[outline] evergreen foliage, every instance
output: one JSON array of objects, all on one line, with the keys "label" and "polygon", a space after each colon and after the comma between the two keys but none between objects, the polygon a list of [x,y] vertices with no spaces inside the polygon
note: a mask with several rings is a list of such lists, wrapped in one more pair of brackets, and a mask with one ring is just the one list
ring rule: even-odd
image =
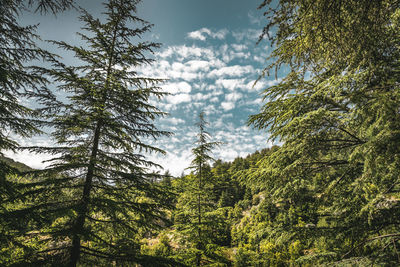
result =
[{"label": "evergreen foliage", "polygon": [[35,42],[41,38],[35,32],[37,26],[21,26],[18,20],[22,12],[32,8],[39,10],[43,13],[50,12],[54,13],[73,7],[74,0],[65,0],[49,1],[45,0],[35,1],[20,1],[2,0],[0,7],[0,93],[0,152],[8,149],[14,150],[18,147],[17,143],[8,136],[9,131],[22,137],[27,137],[39,132],[37,125],[32,117],[35,115],[33,110],[21,104],[19,99],[26,97],[35,97],[39,100],[47,100],[51,95],[44,87],[47,83],[46,79],[36,72],[34,66],[28,66],[29,63],[35,60],[48,60],[51,56],[49,53],[39,48]]},{"label": "evergreen foliage", "polygon": [[12,225],[13,221],[8,221],[6,216],[2,216],[8,207],[7,200],[15,197],[19,192],[18,180],[13,175],[30,169],[3,157],[3,152],[7,150],[14,151],[19,148],[19,144],[13,137],[18,136],[24,138],[40,133],[38,113],[23,104],[23,99],[35,100],[44,103],[52,99],[52,95],[45,87],[48,81],[37,72],[35,66],[29,66],[35,61],[48,60],[52,55],[38,47],[35,42],[41,38],[36,33],[36,25],[22,26],[18,21],[23,11],[28,12],[35,4],[39,4],[42,13],[51,12],[55,13],[72,7],[73,0],[47,1],[46,6],[40,1],[23,1],[1,0],[0,5],[0,125],[0,237],[0,254],[3,248],[10,248],[8,243],[11,230],[7,226]]},{"label": "evergreen foliage", "polygon": [[[138,76],[136,68],[153,63],[152,54],[159,44],[140,40],[153,26],[136,16],[138,0],[110,0],[105,3],[104,19],[97,19],[81,8],[82,31],[78,33],[85,45],[76,46],[53,40],[55,45],[72,53],[80,64],[68,66],[37,46],[36,26],[22,27],[17,21],[24,10],[54,14],[74,7],[74,0],[1,0],[0,8],[0,266],[342,266],[396,266],[400,264],[400,149],[399,67],[400,55],[400,1],[264,0],[260,6],[267,20],[261,39],[267,36],[274,47],[263,75],[277,74],[280,69],[290,67],[290,73],[276,85],[266,89],[264,95],[265,104],[259,113],[250,117],[249,124],[261,130],[268,130],[272,140],[282,144],[229,162],[213,159],[211,155],[218,142],[211,142],[203,112],[199,116],[197,142],[192,151],[191,173],[177,178],[154,171],[160,166],[145,157],[151,153],[165,153],[154,144],[159,138],[172,134],[156,128],[154,121],[166,114],[151,104],[165,95],[159,88],[160,79]],[[29,147],[32,152],[53,154],[45,170],[34,170],[2,156],[2,151],[21,149],[8,133],[26,138],[40,132],[39,126],[48,126],[55,145],[51,147]],[[46,87],[50,80],[68,97],[66,102],[57,101]],[[40,109],[34,110],[22,105],[21,99],[35,100]],[[41,60],[51,61],[50,69],[27,65]]]},{"label": "evergreen foliage", "polygon": [[[25,183],[25,191],[20,197],[26,198],[22,206],[14,206],[4,215],[24,222],[30,226],[14,238],[12,245],[23,244],[25,256],[18,259],[21,264],[53,264],[73,266],[85,264],[108,265],[112,262],[123,264],[130,262],[158,265],[169,265],[168,259],[160,263],[158,258],[139,254],[140,246],[137,239],[140,231],[161,225],[164,218],[163,209],[168,203],[168,194],[150,181],[162,177],[149,169],[160,166],[144,158],[143,153],[165,153],[149,142],[171,133],[158,130],[153,123],[154,119],[166,115],[148,102],[150,98],[161,98],[164,94],[157,85],[161,80],[136,75],[136,67],[153,62],[147,57],[159,44],[151,42],[138,42],[137,39],[150,30],[151,25],[135,15],[138,1],[112,0],[104,4],[106,19],[103,23],[82,9],[80,19],[85,25],[79,36],[87,43],[87,48],[72,46],[64,42],[53,41],[62,48],[73,52],[82,63],[78,66],[68,66],[54,60],[52,69],[41,71],[57,83],[59,89],[69,93],[69,101],[65,103],[55,102],[47,107],[49,124],[55,128],[52,134],[57,146],[53,147],[31,147],[31,151],[54,154],[46,170],[34,172],[32,180]],[[30,244],[28,240],[37,241]]]},{"label": "evergreen foliage", "polygon": [[398,77],[399,47],[399,2],[395,1],[278,1],[275,7],[269,7],[273,1],[265,1],[261,8],[265,8],[269,22],[263,33],[275,32],[271,39],[275,47],[271,57],[275,61],[265,69],[266,74],[275,69],[289,65],[292,71],[277,85],[267,89],[263,98],[268,99],[260,114],[250,117],[250,123],[260,129],[268,129],[272,138],[283,142],[282,147],[261,161],[247,176],[248,183],[256,183],[270,195],[270,204],[278,214],[270,232],[263,237],[274,242],[285,239],[286,247],[298,241],[303,248],[303,256],[297,261],[322,262],[347,260],[357,262],[363,260],[386,264],[398,264],[399,216],[400,199],[398,182],[399,176],[399,102]]},{"label": "evergreen foliage", "polygon": [[[231,162],[215,161],[211,168],[208,164],[205,170],[207,175],[203,183],[205,197],[201,197],[202,209],[202,215],[201,236],[204,243],[204,250],[197,249],[198,231],[198,219],[197,215],[198,207],[198,177],[193,173],[172,179],[171,184],[173,191],[178,194],[175,207],[172,211],[172,217],[173,225],[163,228],[158,237],[148,239],[142,247],[142,251],[148,254],[156,255],[162,252],[166,256],[173,258],[182,263],[189,266],[197,265],[197,253],[201,253],[201,266],[253,266],[253,257],[247,257],[250,249],[246,236],[251,228],[247,224],[256,225],[260,221],[252,221],[255,217],[260,218],[264,215],[255,215],[260,211],[264,201],[264,195],[257,190],[241,185],[237,173],[244,172],[255,165],[261,158],[270,153],[270,149],[264,149],[245,158],[238,158]],[[241,262],[240,256],[246,257],[248,261]],[[224,205],[219,203],[230,203]]]},{"label": "evergreen foliage", "polygon": [[219,142],[209,142],[210,135],[206,130],[207,123],[204,117],[204,112],[199,113],[199,121],[196,125],[199,130],[196,143],[198,145],[191,150],[194,157],[189,168],[187,168],[192,170],[192,174],[186,178],[187,184],[183,193],[179,197],[177,205],[178,213],[176,216],[177,227],[187,239],[188,243],[186,246],[193,251],[194,258],[189,260],[190,264],[199,266],[204,264],[202,262],[208,251],[210,245],[216,243],[211,240],[218,224],[218,218],[211,213],[215,208],[215,201],[212,201],[211,190],[213,183],[211,179],[211,169],[209,163],[214,160],[211,155],[212,149],[220,144]]},{"label": "evergreen foliage", "polygon": [[[18,148],[18,143],[9,136],[10,132],[25,138],[40,132],[37,126],[37,114],[31,109],[21,104],[20,98],[30,98],[34,97],[40,101],[45,101],[51,98],[51,94],[46,89],[47,80],[35,71],[35,67],[27,65],[36,60],[48,60],[52,55],[38,47],[35,42],[41,38],[35,33],[36,29],[36,25],[26,26],[21,26],[18,20],[22,12],[34,7],[35,2],[37,5],[35,9],[45,13],[51,11],[55,13],[72,7],[74,1],[70,0],[49,1],[21,1],[2,0],[0,4],[0,111],[0,154],[5,150],[14,150]],[[0,162],[0,168],[4,170],[7,166]],[[4,182],[4,174],[0,178]],[[0,194],[4,187],[0,187]]]}]

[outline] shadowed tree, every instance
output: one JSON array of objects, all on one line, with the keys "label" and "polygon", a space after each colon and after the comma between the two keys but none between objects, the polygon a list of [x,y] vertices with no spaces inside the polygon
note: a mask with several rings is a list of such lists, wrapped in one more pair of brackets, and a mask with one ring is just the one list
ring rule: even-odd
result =
[{"label": "shadowed tree", "polygon": [[[54,14],[73,7],[73,0],[41,1],[1,0],[0,6],[0,129],[0,248],[9,248],[10,233],[8,226],[16,226],[6,220],[7,216],[1,216],[8,208],[7,201],[20,191],[20,186],[17,179],[10,174],[20,173],[17,168],[11,167],[3,158],[3,153],[7,150],[15,151],[19,148],[18,138],[25,138],[40,133],[39,127],[41,122],[39,118],[40,111],[27,107],[39,102],[43,104],[53,100],[53,96],[46,88],[47,82],[46,78],[36,71],[34,64],[38,61],[49,60],[53,55],[39,48],[35,42],[41,39],[36,33],[37,25],[22,26],[19,20],[23,13],[32,10],[39,11],[43,14],[50,13]],[[29,101],[31,105],[25,103]],[[23,224],[19,225],[24,228]]]},{"label": "shadowed tree", "polygon": [[[264,9],[269,24],[264,28],[264,35],[269,35],[274,47],[271,57],[274,61],[265,70],[265,75],[286,65],[291,69],[278,85],[266,89],[264,95],[267,102],[259,114],[250,117],[250,123],[260,129],[268,129],[271,134],[271,138],[283,142],[282,147],[263,159],[248,175],[249,184],[257,183],[271,195],[271,201],[283,209],[282,216],[291,211],[293,216],[281,224],[282,232],[271,238],[289,238],[287,244],[298,239],[309,246],[322,238],[333,241],[313,254],[307,255],[307,259],[331,260],[352,259],[356,262],[361,258],[390,265],[398,264],[397,251],[400,232],[399,223],[400,202],[398,181],[399,177],[400,151],[398,144],[400,138],[399,95],[399,47],[400,3],[396,1],[283,1],[265,1],[260,8]],[[306,225],[317,225],[323,221],[330,221],[322,227],[305,230]]]},{"label": "shadowed tree", "polygon": [[[51,94],[44,87],[47,83],[46,79],[36,72],[34,66],[28,66],[35,60],[48,60],[51,56],[49,53],[41,49],[34,43],[41,38],[35,33],[37,26],[21,26],[18,20],[24,10],[34,9],[43,13],[51,12],[55,14],[59,12],[72,7],[74,1],[70,0],[46,1],[20,1],[2,0],[0,6],[0,114],[0,154],[5,150],[14,150],[18,147],[18,143],[12,139],[11,135],[18,135],[21,137],[28,137],[40,132],[38,128],[37,114],[31,109],[24,105],[22,99],[26,99],[42,101],[46,101],[52,98]],[[9,168],[0,160],[0,178],[3,184],[5,175],[4,170]],[[6,189],[2,186],[0,190]]]},{"label": "shadowed tree", "polygon": [[53,60],[53,68],[40,70],[56,83],[59,89],[67,93],[68,102],[55,102],[47,105],[48,122],[54,129],[52,135],[56,143],[55,147],[30,147],[33,152],[54,154],[46,169],[33,174],[35,183],[26,184],[34,189],[24,192],[24,206],[9,212],[8,216],[26,214],[32,229],[19,239],[34,238],[38,242],[33,244],[21,262],[40,264],[55,264],[73,266],[80,264],[94,264],[98,265],[140,263],[148,266],[169,265],[168,261],[139,254],[140,246],[138,240],[140,234],[160,225],[164,219],[162,208],[168,205],[167,195],[153,181],[162,178],[153,169],[161,166],[146,159],[145,154],[165,152],[152,144],[161,136],[170,136],[169,132],[159,131],[152,122],[165,114],[150,104],[150,99],[160,99],[164,94],[157,85],[161,80],[138,75],[138,68],[154,61],[148,57],[160,44],[140,40],[141,36],[150,30],[152,25],[136,16],[136,5],[141,1],[111,0],[105,3],[105,21],[93,17],[82,9],[80,20],[84,23],[83,32],[77,33],[86,44],[85,48],[54,41],[56,45],[73,53],[80,62],[79,66],[68,66]]}]

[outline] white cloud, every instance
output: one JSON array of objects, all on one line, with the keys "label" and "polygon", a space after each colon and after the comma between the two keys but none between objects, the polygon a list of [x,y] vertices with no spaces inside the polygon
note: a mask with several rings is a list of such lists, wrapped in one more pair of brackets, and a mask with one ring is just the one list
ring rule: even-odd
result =
[{"label": "white cloud", "polygon": [[223,44],[225,45],[220,46],[219,51],[218,51],[223,61],[227,63],[235,59],[240,59],[242,60],[246,59],[246,60],[250,59],[250,55],[251,56],[250,52],[244,52],[248,49],[244,49],[246,48],[246,46],[239,44],[233,44],[230,48],[227,44]]},{"label": "white cloud", "polygon": [[210,29],[206,28],[202,28],[196,31],[190,32],[187,34],[188,38],[197,40],[204,41],[207,39],[207,35],[208,36],[214,39],[217,39],[221,40],[225,38],[228,33],[228,30],[224,29],[220,30],[216,32],[212,32]]},{"label": "white cloud", "polygon": [[[224,125],[223,118],[221,117],[216,120],[211,123],[213,124],[211,124],[213,128],[218,129],[223,127]],[[225,140],[223,139],[218,139],[221,140]]]},{"label": "white cloud", "polygon": [[202,41],[206,40],[206,36],[203,31],[199,30],[197,31],[189,32],[188,35],[189,38],[192,39],[197,39]]},{"label": "white cloud", "polygon": [[216,86],[222,86],[222,87],[231,91],[235,90],[235,89],[243,86],[243,83],[245,79],[220,79],[216,80]]},{"label": "white cloud", "polygon": [[230,93],[226,95],[225,96],[225,100],[230,101],[236,101],[242,98],[243,96],[243,94],[237,92],[233,92],[231,93]]},{"label": "white cloud", "polygon": [[268,56],[267,54],[261,54],[260,56],[256,55],[253,58],[253,60],[259,63],[267,65],[265,64],[267,64],[267,60]]},{"label": "white cloud", "polygon": [[185,63],[186,69],[192,72],[201,71],[207,71],[210,69],[211,65],[212,64],[208,61],[204,60],[191,60]]},{"label": "white cloud", "polygon": [[213,105],[208,105],[204,110],[205,114],[208,116],[215,114],[218,114],[218,112],[217,108]]},{"label": "white cloud", "polygon": [[210,102],[215,103],[219,102],[219,98],[217,97],[212,97],[210,100]]},{"label": "white cloud", "polygon": [[172,67],[173,70],[178,71],[182,71],[183,67],[184,69],[184,64],[183,64],[180,62],[174,62],[171,67]]},{"label": "white cloud", "polygon": [[254,72],[254,68],[250,65],[243,66],[237,65],[233,65],[235,66],[230,66],[224,67],[217,69],[212,70],[208,75],[210,77],[220,77],[224,76],[235,77],[240,77],[246,74]]},{"label": "white cloud", "polygon": [[225,29],[221,29],[223,30],[220,30],[211,35],[214,38],[220,39],[221,40],[225,38],[229,31]]},{"label": "white cloud", "polygon": [[151,160],[159,164],[163,167],[165,171],[169,170],[172,175],[177,176],[181,175],[184,172],[189,173],[185,169],[189,166],[192,158],[191,157],[191,148],[187,146],[182,149],[178,150],[172,146],[171,145],[170,149],[167,149],[168,153],[164,156],[153,156],[148,158]]},{"label": "white cloud", "polygon": [[228,161],[232,161],[233,160],[237,157],[238,157],[238,152],[233,149],[228,149],[224,148],[226,149],[221,149],[218,154],[220,154],[218,155]]},{"label": "white cloud", "polygon": [[265,136],[261,135],[256,135],[252,137],[254,138],[253,139],[258,143],[267,141],[267,138]]},{"label": "white cloud", "polygon": [[260,36],[262,33],[262,29],[244,29],[246,30],[235,31],[237,32],[232,32],[233,37],[239,42],[246,41],[249,43],[253,43],[255,44],[258,40]]},{"label": "white cloud", "polygon": [[246,102],[245,105],[250,106],[260,106],[263,102],[262,98],[257,98]]},{"label": "white cloud", "polygon": [[185,62],[185,71],[194,72],[201,71],[206,72],[210,70],[212,68],[221,68],[225,66],[226,64],[222,61],[220,59],[214,58],[207,58],[207,60],[192,60]]},{"label": "white cloud", "polygon": [[242,44],[232,44],[232,48],[235,50],[240,52],[247,49],[247,46]]},{"label": "white cloud", "polygon": [[[15,152],[8,150],[6,151],[2,151],[6,157],[8,157],[16,161],[21,162],[25,164],[30,167],[37,169],[42,169],[48,166],[50,163],[46,162],[42,162],[58,156],[54,155],[39,153],[32,153],[27,150],[20,150]],[[55,143],[46,135],[35,136],[29,139],[16,135],[15,136],[11,134],[11,138],[20,144],[21,147],[28,147],[33,146],[42,147],[55,146]]]},{"label": "white cloud", "polygon": [[179,46],[170,46],[160,52],[156,53],[156,56],[161,57],[159,58],[164,59],[172,57],[177,57],[179,61],[190,58],[198,59],[204,57],[202,58],[209,59],[214,59],[215,57],[213,49],[195,46],[177,45]]},{"label": "white cloud", "polygon": [[[171,124],[176,125],[181,124],[185,122],[184,120],[180,118],[170,117],[171,118],[167,118],[163,120],[166,121],[170,123]],[[175,137],[172,139],[176,139]]]},{"label": "white cloud", "polygon": [[176,78],[181,78],[186,81],[192,81],[198,78],[199,76],[199,75],[195,73],[185,72],[180,72],[178,77]]},{"label": "white cloud", "polygon": [[281,82],[283,80],[280,78],[273,80],[268,80],[266,83],[267,86],[269,87],[274,86]]},{"label": "white cloud", "polygon": [[174,83],[170,83],[163,86],[164,91],[171,94],[182,93],[190,93],[192,88],[191,85],[186,82],[182,81],[183,82]]},{"label": "white cloud", "polygon": [[263,90],[269,87],[276,85],[280,82],[281,82],[281,78],[277,78],[279,79],[271,80],[259,80],[257,81],[255,80],[248,82],[245,88],[249,91],[254,91],[252,90],[258,91]]},{"label": "white cloud", "polygon": [[205,94],[201,93],[197,93],[191,97],[193,98],[191,99],[198,101],[204,101],[212,97],[212,94]]},{"label": "white cloud", "polygon": [[168,95],[166,98],[167,102],[171,104],[178,104],[188,102],[192,101],[191,100],[191,96],[190,94],[182,93],[183,94],[172,95]]},{"label": "white cloud", "polygon": [[231,51],[229,55],[229,60],[231,61],[235,59],[249,59],[250,57],[250,52],[244,53],[246,52],[237,52]]},{"label": "white cloud", "polygon": [[222,107],[224,111],[228,111],[233,109],[235,107],[235,103],[233,102],[222,102],[221,104],[221,108]]},{"label": "white cloud", "polygon": [[254,91],[252,90],[258,91],[262,89],[266,89],[265,88],[266,83],[263,81],[258,81],[255,80],[248,82],[246,86],[246,89],[249,91]]}]

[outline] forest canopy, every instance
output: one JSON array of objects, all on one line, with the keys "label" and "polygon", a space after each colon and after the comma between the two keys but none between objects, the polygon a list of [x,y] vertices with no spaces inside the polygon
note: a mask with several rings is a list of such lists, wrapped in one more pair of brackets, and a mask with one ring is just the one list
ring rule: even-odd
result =
[{"label": "forest canopy", "polygon": [[[257,8],[264,13],[259,19],[263,29],[257,45],[270,52],[261,75],[253,87],[269,76],[280,76],[276,83],[266,86],[262,94],[263,104],[259,112],[248,117],[248,126],[270,134],[257,151],[228,162],[214,158],[215,149],[230,146],[214,137],[206,112],[191,112],[198,121],[194,126],[197,130],[186,172],[177,177],[164,170],[150,155],[166,153],[158,144],[161,138],[172,140],[173,133],[159,128],[157,123],[168,115],[158,101],[170,95],[161,89],[165,80],[153,75],[144,76],[136,70],[146,65],[151,69],[156,60],[155,54],[161,45],[151,33],[153,25],[142,18],[138,8],[139,0],[104,0],[102,18],[98,18],[79,6],[79,1],[4,1],[0,6],[0,265],[5,266],[370,266],[396,266],[400,264],[400,75],[400,1],[263,0]],[[39,47],[38,25],[22,26],[19,20],[27,10],[43,15],[57,15],[72,9],[78,10],[81,29],[76,35],[83,45],[57,40],[49,41],[52,45],[69,52],[76,61],[69,61]],[[27,151],[50,156],[45,169],[34,169],[3,156],[6,151]],[[27,145],[31,136],[47,134],[50,141],[44,145]],[[277,145],[265,147],[268,141]]]}]

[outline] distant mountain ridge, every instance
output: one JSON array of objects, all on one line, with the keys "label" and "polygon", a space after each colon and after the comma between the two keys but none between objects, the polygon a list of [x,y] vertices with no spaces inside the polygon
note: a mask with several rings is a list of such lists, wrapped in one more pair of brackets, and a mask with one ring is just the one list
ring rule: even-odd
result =
[{"label": "distant mountain ridge", "polygon": [[20,162],[14,160],[10,158],[0,155],[0,161],[5,163],[7,165],[16,169],[21,172],[34,170],[34,169]]}]

